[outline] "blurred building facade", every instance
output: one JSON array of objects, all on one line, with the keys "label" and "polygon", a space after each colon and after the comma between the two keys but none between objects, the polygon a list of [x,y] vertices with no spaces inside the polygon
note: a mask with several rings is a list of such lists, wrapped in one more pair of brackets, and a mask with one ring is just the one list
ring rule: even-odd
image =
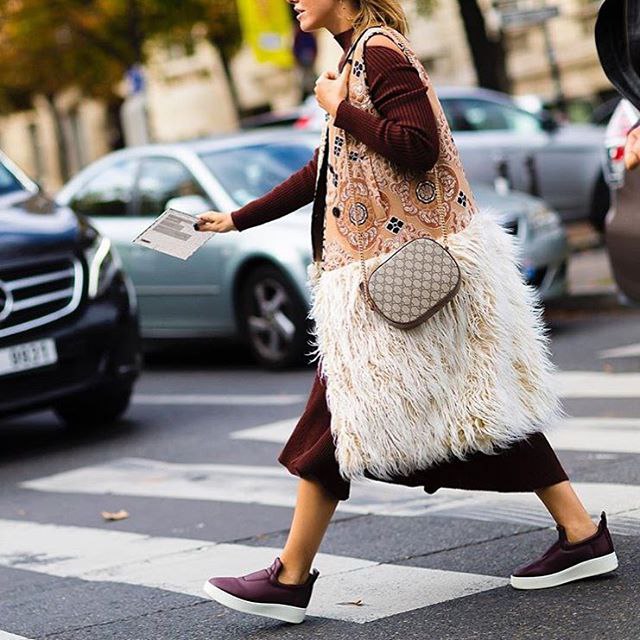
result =
[{"label": "blurred building facade", "polygon": [[[154,47],[145,71],[147,94],[147,117],[151,139],[158,142],[168,142],[232,131],[238,128],[238,119],[219,54],[196,27],[191,46]],[[563,90],[568,98],[590,98],[611,88],[599,65],[593,35],[599,0],[549,0],[548,4],[557,4],[562,14],[549,23],[550,33],[560,67]],[[414,0],[405,1],[411,27],[410,40],[436,85],[475,85],[476,77],[457,2],[450,0],[441,0],[430,18],[418,17]],[[32,110],[0,117],[0,147],[49,190],[57,189],[62,182],[61,165],[56,147],[55,122],[45,105],[37,102]],[[71,89],[58,97],[63,133],[67,142],[67,164],[71,174],[116,146],[118,134],[114,129],[113,115],[104,104],[84,98]],[[231,69],[239,102],[246,111],[267,108],[278,110],[300,104],[302,91],[298,70],[257,62],[250,47],[246,44],[232,61]],[[515,94],[536,94],[550,100],[554,93],[543,33],[538,26],[510,29],[505,35],[510,73]],[[315,66],[317,74],[328,68],[335,68],[342,51],[328,32],[317,33],[318,51]],[[492,0],[480,0],[490,32],[499,28]],[[543,0],[522,0],[540,5]]]},{"label": "blurred building facade", "polygon": [[[598,59],[594,38],[595,21],[602,0],[550,0],[544,4],[558,6],[561,14],[548,22],[550,39],[554,49],[560,71],[562,87],[565,96],[570,99],[589,98],[611,89],[611,85],[603,72]],[[538,25],[509,29],[506,34],[509,74],[513,81],[513,93],[518,94],[535,94],[550,99],[554,97],[554,86],[551,77],[544,33]],[[488,9],[491,2],[484,2]]]}]

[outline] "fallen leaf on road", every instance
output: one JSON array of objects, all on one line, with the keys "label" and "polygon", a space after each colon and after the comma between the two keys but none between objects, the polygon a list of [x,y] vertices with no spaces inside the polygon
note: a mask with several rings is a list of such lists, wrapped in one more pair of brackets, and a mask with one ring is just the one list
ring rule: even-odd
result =
[{"label": "fallen leaf on road", "polygon": [[104,520],[111,521],[117,521],[125,519],[129,517],[129,513],[125,510],[120,510],[115,512],[102,511],[101,514]]},{"label": "fallen leaf on road", "polygon": [[336,604],[341,605],[360,606],[364,606],[364,602],[360,599],[356,601],[341,602]]}]

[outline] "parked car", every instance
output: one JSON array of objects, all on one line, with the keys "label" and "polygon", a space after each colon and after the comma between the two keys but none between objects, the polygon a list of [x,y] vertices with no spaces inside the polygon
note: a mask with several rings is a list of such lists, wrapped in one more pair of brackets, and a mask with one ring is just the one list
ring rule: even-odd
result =
[{"label": "parked car", "polygon": [[294,125],[303,114],[304,106],[300,106],[278,111],[272,111],[243,118],[240,122],[240,128],[244,130],[250,130],[264,127]]},{"label": "parked car", "polygon": [[[468,177],[476,183],[493,184],[498,177],[507,177],[513,189],[541,196],[566,221],[603,217],[609,206],[609,190],[604,179],[601,161],[604,127],[587,124],[559,124],[545,111],[537,115],[519,106],[510,96],[494,91],[470,87],[439,87],[438,95],[452,132]],[[307,100],[305,113],[295,125],[297,129],[319,130],[323,126],[326,113],[318,106],[317,101]]]},{"label": "parked car", "polygon": [[640,113],[628,100],[623,100],[614,113],[607,128],[606,141],[605,174],[612,191],[612,204],[605,223],[605,239],[613,274],[623,300],[640,304],[640,168],[627,173],[624,162],[624,151],[628,130],[640,119]]},{"label": "parked car", "polygon": [[[311,261],[310,204],[280,219],[240,233],[217,234],[186,262],[133,244],[131,240],[167,207],[195,214],[210,209],[230,212],[266,193],[310,160],[318,141],[317,134],[275,128],[193,142],[132,148],[115,152],[87,167],[58,193],[58,202],[90,217],[101,232],[113,240],[137,289],[143,338],[220,338],[245,340],[258,361],[266,367],[281,368],[300,361],[309,348],[307,312],[310,302],[305,270]],[[523,270],[548,298],[562,293],[565,287],[566,241],[558,217],[538,199],[520,193],[501,197],[487,187],[478,187],[479,200],[493,208],[507,226],[522,239],[525,249]]]},{"label": "parked car", "polygon": [[85,218],[57,205],[49,198],[5,156],[0,153],[0,416],[51,408],[70,426],[85,429],[114,422],[127,408],[140,367],[140,349],[135,296],[132,284],[122,270],[120,260],[109,239],[101,235]]}]

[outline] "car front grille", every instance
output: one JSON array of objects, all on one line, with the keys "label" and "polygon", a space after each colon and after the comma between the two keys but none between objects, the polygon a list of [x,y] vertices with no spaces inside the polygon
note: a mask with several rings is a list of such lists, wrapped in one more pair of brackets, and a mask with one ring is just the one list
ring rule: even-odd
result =
[{"label": "car front grille", "polygon": [[516,236],[518,235],[519,228],[518,219],[506,222],[505,221],[502,225],[507,232]]},{"label": "car front grille", "polygon": [[65,257],[6,268],[0,268],[0,338],[20,333],[52,322],[71,313],[78,307],[82,295],[83,275],[81,262],[75,257]]}]

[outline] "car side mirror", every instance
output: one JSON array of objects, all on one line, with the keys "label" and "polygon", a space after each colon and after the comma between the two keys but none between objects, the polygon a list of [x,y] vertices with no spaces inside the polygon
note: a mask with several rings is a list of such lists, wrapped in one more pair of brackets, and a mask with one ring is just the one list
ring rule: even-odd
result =
[{"label": "car side mirror", "polygon": [[541,126],[543,130],[549,133],[553,133],[559,128],[559,124],[551,112],[547,111],[543,111],[540,116],[540,120]]},{"label": "car side mirror", "polygon": [[211,207],[211,203],[205,198],[199,195],[188,195],[172,198],[166,202],[166,208],[170,208],[190,214],[195,215],[208,211]]}]

